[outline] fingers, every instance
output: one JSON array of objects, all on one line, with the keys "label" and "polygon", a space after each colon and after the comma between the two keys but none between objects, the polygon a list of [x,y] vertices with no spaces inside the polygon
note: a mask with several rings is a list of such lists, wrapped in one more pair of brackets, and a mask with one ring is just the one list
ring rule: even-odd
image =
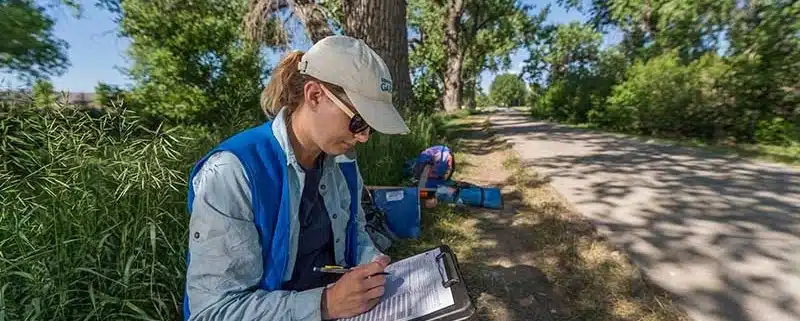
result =
[{"label": "fingers", "polygon": [[368,291],[365,293],[365,297],[369,299],[369,300],[378,299],[383,296],[385,289],[385,288],[382,283],[381,285],[372,288]]},{"label": "fingers", "polygon": [[384,271],[385,266],[380,262],[372,262],[367,264],[361,265],[355,268],[352,272],[357,274],[360,278],[366,278],[370,276]]},{"label": "fingers", "polygon": [[385,283],[385,277],[382,275],[375,275],[377,276],[372,276],[365,279],[364,278],[363,285],[365,290],[371,289],[379,286],[383,286]]}]

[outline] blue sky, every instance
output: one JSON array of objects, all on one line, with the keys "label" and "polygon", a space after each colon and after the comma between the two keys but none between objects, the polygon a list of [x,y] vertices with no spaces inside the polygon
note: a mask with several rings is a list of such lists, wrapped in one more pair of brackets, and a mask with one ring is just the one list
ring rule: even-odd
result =
[{"label": "blue sky", "polygon": [[[91,91],[98,82],[103,82],[125,86],[131,82],[116,68],[129,66],[129,62],[125,55],[125,51],[129,44],[129,39],[117,37],[116,32],[116,26],[111,19],[111,15],[105,11],[94,7],[94,0],[80,1],[83,6],[83,11],[80,19],[76,19],[66,10],[61,10],[54,13],[56,21],[55,32],[57,37],[69,42],[68,58],[71,65],[63,75],[51,79],[56,89],[70,92]],[[557,23],[564,23],[576,20],[583,21],[586,20],[580,13],[574,10],[567,11],[557,6],[553,0],[553,6],[547,21]],[[23,85],[8,74],[0,74],[0,88],[15,88]],[[513,54],[510,72],[518,72],[522,66],[522,62],[527,56],[526,51]],[[487,89],[494,76],[487,72],[482,75],[482,86]],[[272,65],[280,57],[280,53],[275,53],[266,58]],[[296,49],[307,50],[309,45],[306,41],[301,41]],[[537,7],[542,7],[549,1],[525,1],[531,3],[539,3]],[[613,37],[607,37],[606,41],[614,41]]]}]

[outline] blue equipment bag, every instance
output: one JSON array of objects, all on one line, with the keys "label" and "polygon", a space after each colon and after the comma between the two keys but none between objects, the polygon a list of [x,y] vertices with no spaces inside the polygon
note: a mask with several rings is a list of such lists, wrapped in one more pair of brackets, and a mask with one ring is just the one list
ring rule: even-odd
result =
[{"label": "blue equipment bag", "polygon": [[395,189],[378,189],[373,191],[374,204],[384,213],[388,227],[397,237],[406,239],[410,238],[415,239],[419,237],[421,233],[421,216],[419,192],[418,187],[399,187]]},{"label": "blue equipment bag", "polygon": [[503,207],[503,203],[500,188],[471,186],[472,187],[460,187],[455,198],[459,200],[464,204],[479,207],[498,209]]}]

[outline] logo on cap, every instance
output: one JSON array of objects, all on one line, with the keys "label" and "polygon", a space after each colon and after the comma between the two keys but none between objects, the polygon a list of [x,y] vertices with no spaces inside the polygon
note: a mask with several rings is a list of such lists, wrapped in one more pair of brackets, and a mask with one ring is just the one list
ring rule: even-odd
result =
[{"label": "logo on cap", "polygon": [[381,78],[380,90],[386,92],[391,92],[392,90],[392,85],[391,81],[384,78]]}]

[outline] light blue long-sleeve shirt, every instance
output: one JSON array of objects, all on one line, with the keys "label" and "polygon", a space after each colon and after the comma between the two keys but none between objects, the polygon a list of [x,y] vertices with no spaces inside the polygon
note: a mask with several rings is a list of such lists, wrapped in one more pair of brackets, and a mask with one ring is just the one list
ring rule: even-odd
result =
[{"label": "light blue long-sleeve shirt", "polygon": [[[189,250],[191,259],[187,269],[187,291],[192,320],[321,320],[321,305],[322,287],[301,291],[265,291],[257,288],[263,272],[260,239],[256,228],[247,176],[236,156],[229,152],[218,152],[211,156],[199,171],[192,182],[195,194],[189,227]],[[335,157],[328,155],[323,166],[323,174],[318,187],[330,219],[334,236],[335,257],[338,265],[345,265],[345,234],[349,213],[350,195],[342,173],[336,163],[340,161],[354,161],[349,154]],[[291,206],[289,260],[283,280],[288,281],[291,277],[297,251],[299,229],[298,212],[304,181],[303,169],[297,162],[289,140],[284,119],[285,109],[276,116],[273,126],[273,133],[286,154],[287,164],[274,164],[287,167]],[[359,264],[370,262],[382,253],[375,247],[364,228],[365,224],[364,211],[359,207],[358,223],[359,229]],[[362,191],[363,179],[358,175],[358,188]]]}]

